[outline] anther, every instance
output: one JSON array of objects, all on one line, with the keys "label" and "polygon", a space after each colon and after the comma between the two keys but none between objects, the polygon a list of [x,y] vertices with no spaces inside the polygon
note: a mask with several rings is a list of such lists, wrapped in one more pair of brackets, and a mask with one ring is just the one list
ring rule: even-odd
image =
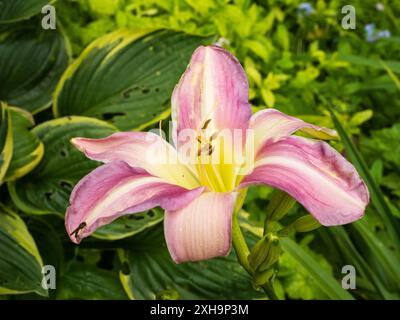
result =
[{"label": "anther", "polygon": [[200,129],[205,130],[206,130],[208,126],[211,121],[211,119],[207,119],[209,120],[206,120],[202,128]]},{"label": "anther", "polygon": [[214,139],[218,136],[218,132],[214,132],[210,137],[209,140],[210,144],[213,140],[216,140]]}]

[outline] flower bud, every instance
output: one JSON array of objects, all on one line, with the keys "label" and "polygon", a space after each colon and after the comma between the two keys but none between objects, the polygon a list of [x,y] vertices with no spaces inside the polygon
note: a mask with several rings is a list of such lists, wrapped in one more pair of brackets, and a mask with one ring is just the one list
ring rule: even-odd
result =
[{"label": "flower bud", "polygon": [[274,263],[278,261],[280,254],[280,246],[279,239],[276,234],[269,233],[258,241],[253,248],[248,258],[249,264],[253,268],[255,272],[261,272],[265,271],[271,267]]},{"label": "flower bud", "polygon": [[313,216],[309,215],[305,215],[297,219],[293,224],[293,228],[298,232],[308,232],[316,229],[320,227],[321,225]]},{"label": "flower bud", "polygon": [[276,190],[273,194],[269,203],[266,210],[267,215],[267,219],[271,221],[278,221],[287,214],[289,210],[293,207],[296,202],[296,200],[291,197],[291,196],[284,192],[279,190]]}]

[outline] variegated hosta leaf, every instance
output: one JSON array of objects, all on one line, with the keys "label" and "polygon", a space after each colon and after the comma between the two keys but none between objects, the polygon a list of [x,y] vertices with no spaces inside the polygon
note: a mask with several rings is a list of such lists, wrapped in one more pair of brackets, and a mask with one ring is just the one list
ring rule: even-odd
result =
[{"label": "variegated hosta leaf", "polygon": [[159,31],[148,33],[140,31],[125,30],[115,32],[94,41],[66,71],[57,87],[53,103],[55,116],[76,115],[90,116],[109,121],[122,130],[129,130],[133,128],[143,128],[169,115],[169,103],[172,91],[186,67],[192,53],[199,45],[211,42],[210,38],[188,35],[180,32],[166,31]]},{"label": "variegated hosta leaf", "polygon": [[[34,128],[31,132],[43,142],[45,152],[42,160],[36,168],[21,179],[9,182],[8,186],[12,199],[19,208],[29,214],[55,214],[63,218],[65,211],[69,204],[70,193],[77,182],[96,167],[99,163],[88,159],[70,143],[70,139],[77,136],[95,138],[102,138],[115,132],[116,128],[106,122],[91,118],[83,117],[66,117],[46,122]],[[93,236],[105,240],[115,240],[125,238],[136,234],[147,228],[160,222],[164,215],[158,210],[151,210],[147,212],[123,217],[98,230]]]},{"label": "variegated hosta leaf", "polygon": [[101,138],[109,135],[117,131],[114,127],[106,123],[96,119],[83,117],[67,117],[54,120],[48,121],[34,128],[32,131],[44,144],[45,150],[43,158],[39,165],[31,172],[23,178],[8,184],[10,193],[15,204],[22,210],[29,214],[56,214],[63,217],[68,204],[71,191],[75,184],[85,175],[95,168],[99,163],[89,160],[70,143],[70,139],[74,137],[79,136],[94,138]]},{"label": "variegated hosta leaf", "polygon": [[[40,21],[33,20],[28,22],[16,25],[12,28],[1,28],[0,33],[0,100],[7,102],[8,104],[22,108],[30,112],[35,113],[50,106],[51,98],[55,87],[61,75],[69,63],[69,58],[68,45],[65,36],[61,33],[61,29],[51,30],[45,30],[41,28]],[[18,1],[19,2],[27,1],[29,0]]]},{"label": "variegated hosta leaf", "polygon": [[202,261],[194,263],[175,264],[172,260],[165,244],[162,225],[160,225],[147,230],[125,241],[125,247],[129,246],[128,250],[120,251],[121,268],[120,279],[130,299],[154,299],[167,296],[179,299],[250,299],[263,297],[262,293],[254,290],[251,284],[251,279],[237,261],[233,251],[226,257]]},{"label": "variegated hosta leaf", "polygon": [[13,146],[12,119],[12,118],[9,110],[5,104],[0,102],[0,185],[1,185],[5,176],[12,158]]},{"label": "variegated hosta leaf", "polygon": [[27,19],[36,14],[40,13],[42,8],[46,5],[55,1],[56,0],[4,0],[0,2],[0,23],[8,23],[17,21]]},{"label": "variegated hosta leaf", "polygon": [[22,219],[16,214],[11,211],[0,204],[0,294],[16,294],[30,292],[34,292],[40,295],[47,296],[47,291],[42,286],[42,271],[43,263],[35,243],[26,226]]},{"label": "variegated hosta leaf", "polygon": [[18,108],[9,107],[12,119],[13,143],[13,155],[8,169],[5,178],[6,181],[15,180],[27,174],[37,166],[42,158],[44,152],[44,148],[43,144],[34,133],[30,132],[30,128],[34,126],[34,120],[30,113]]},{"label": "variegated hosta leaf", "polygon": [[155,208],[146,212],[129,215],[121,217],[112,223],[104,226],[98,229],[93,235],[94,237],[105,240],[116,240],[126,238],[137,234],[148,228],[153,226],[159,223],[163,220],[163,211],[159,208]]},{"label": "variegated hosta leaf", "polygon": [[121,284],[118,280],[118,273],[114,271],[106,270],[98,268],[97,266],[82,262],[71,261],[68,265],[66,271],[61,278],[57,290],[57,299],[68,299],[105,300],[125,300],[128,298]]}]

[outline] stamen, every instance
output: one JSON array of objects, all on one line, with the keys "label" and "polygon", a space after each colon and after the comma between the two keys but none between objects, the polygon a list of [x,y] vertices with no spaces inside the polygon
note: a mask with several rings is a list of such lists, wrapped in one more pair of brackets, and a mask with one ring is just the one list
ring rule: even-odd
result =
[{"label": "stamen", "polygon": [[200,129],[202,130],[206,130],[208,126],[211,121],[211,119],[207,119],[209,120],[206,120],[202,128]]},{"label": "stamen", "polygon": [[212,145],[209,143],[207,143],[204,145],[200,148],[199,148],[198,152],[198,156],[200,156],[202,153],[207,151],[208,155],[212,154],[210,152],[211,149],[213,149]]},{"label": "stamen", "polygon": [[211,146],[211,144],[209,145],[208,156],[211,156],[215,148],[215,146]]},{"label": "stamen", "polygon": [[201,136],[197,136],[196,139],[200,144],[203,142],[204,142],[204,140],[202,136],[200,135]]},{"label": "stamen", "polygon": [[162,118],[159,122],[159,133],[160,137],[164,136],[162,134],[162,120],[163,122]]},{"label": "stamen", "polygon": [[209,140],[210,144],[213,140],[216,140],[214,139],[218,136],[218,132],[214,132],[210,137]]}]

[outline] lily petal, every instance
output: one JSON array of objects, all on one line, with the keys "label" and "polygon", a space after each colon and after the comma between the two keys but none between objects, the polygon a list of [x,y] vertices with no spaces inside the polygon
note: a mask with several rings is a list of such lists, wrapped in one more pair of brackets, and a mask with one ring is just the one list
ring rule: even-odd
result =
[{"label": "lily petal", "polygon": [[179,210],[170,210],[166,211],[164,220],[165,236],[169,251],[173,259],[176,263],[180,263],[188,261],[195,261],[207,259],[219,256],[224,256],[229,253],[231,246],[231,226],[232,216],[236,194],[234,193],[221,193],[207,192],[202,194],[185,207]]},{"label": "lily petal", "polygon": [[263,144],[271,139],[276,139],[289,136],[299,130],[304,132],[315,138],[324,140],[335,139],[337,138],[337,134],[335,130],[330,129],[313,125],[302,120],[285,114],[275,109],[266,109],[258,112],[253,115],[250,121],[250,129],[253,129],[254,137],[255,154],[263,145]]},{"label": "lily petal", "polygon": [[177,210],[185,206],[202,192],[203,188],[188,190],[178,186],[170,184],[159,178],[151,175],[142,169],[133,168],[122,161],[116,161],[102,166],[94,170],[80,181],[75,187],[70,198],[70,206],[67,210],[65,221],[66,228],[70,237],[73,242],[78,243],[84,238],[88,236],[98,228],[113,221],[121,215],[139,212],[158,206],[168,210]]},{"label": "lily petal", "polygon": [[189,189],[199,187],[199,183],[195,175],[191,169],[179,161],[177,152],[168,142],[156,134],[149,132],[121,132],[102,139],[75,138],[70,141],[90,159],[107,163],[114,161],[124,161],[133,167],[138,167],[144,169],[151,174],[164,179],[172,184],[176,184]]},{"label": "lily petal", "polygon": [[369,201],[369,194],[366,186],[351,163],[347,161],[344,157],[326,143],[295,136],[291,136],[270,144],[265,144],[258,154],[253,172],[242,180],[240,187],[261,183],[270,185],[286,192],[298,201],[322,224],[327,226],[347,224],[361,218]]},{"label": "lily petal", "polygon": [[[226,50],[220,47],[214,46],[201,46],[193,53],[190,64],[179,83],[175,88],[172,97],[172,119],[175,125],[174,132],[175,144],[180,145],[179,134],[185,129],[192,129],[199,132],[202,129],[207,132],[209,136],[224,129],[240,129],[244,132],[248,127],[249,120],[251,116],[251,108],[248,102],[248,83],[246,75],[238,60]],[[178,144],[175,138],[178,137]]]}]

